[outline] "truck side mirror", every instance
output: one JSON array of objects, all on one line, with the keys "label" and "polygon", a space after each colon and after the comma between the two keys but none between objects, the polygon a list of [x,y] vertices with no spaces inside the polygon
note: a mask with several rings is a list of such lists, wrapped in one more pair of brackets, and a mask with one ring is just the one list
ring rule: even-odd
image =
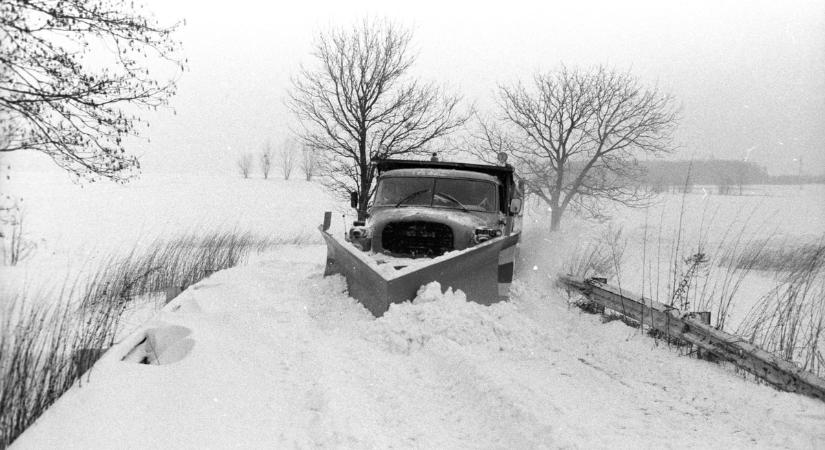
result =
[{"label": "truck side mirror", "polygon": [[357,208],[358,206],[358,192],[354,191],[353,191],[351,192],[350,193],[350,197],[351,207],[353,208]]},{"label": "truck side mirror", "polygon": [[522,200],[518,198],[516,198],[511,200],[509,210],[511,214],[519,214],[521,210],[522,204]]}]

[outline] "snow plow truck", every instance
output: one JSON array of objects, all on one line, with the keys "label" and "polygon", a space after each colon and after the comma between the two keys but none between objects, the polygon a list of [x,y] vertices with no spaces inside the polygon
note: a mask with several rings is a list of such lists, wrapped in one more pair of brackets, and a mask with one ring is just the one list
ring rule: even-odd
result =
[{"label": "snow plow truck", "polygon": [[[483,304],[489,304],[507,299],[514,272],[517,247],[520,238],[523,189],[512,168],[501,159],[501,165],[487,165],[450,162],[386,159],[373,162],[377,176],[377,185],[369,200],[366,220],[354,222],[344,236],[336,236],[330,233],[330,212],[325,215],[324,224],[319,228],[326,242],[327,252],[325,275],[342,274],[346,279],[350,296],[356,299],[377,317],[386,312],[390,304],[413,300],[421,286],[437,280],[442,286],[464,291],[468,299]],[[358,207],[358,194],[351,193],[351,207]]]}]

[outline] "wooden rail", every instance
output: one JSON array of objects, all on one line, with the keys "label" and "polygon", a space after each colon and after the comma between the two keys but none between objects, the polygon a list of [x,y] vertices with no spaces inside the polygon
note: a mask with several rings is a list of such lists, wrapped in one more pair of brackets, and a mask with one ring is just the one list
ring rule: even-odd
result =
[{"label": "wooden rail", "polygon": [[825,401],[825,380],[730,334],[718,330],[687,315],[681,314],[679,310],[608,284],[601,279],[579,279],[568,276],[561,276],[560,281],[566,288],[578,290],[589,299],[606,308],[613,310],[669,336],[681,339],[694,345],[723,360],[728,361],[768,382],[780,390],[802,394]]}]

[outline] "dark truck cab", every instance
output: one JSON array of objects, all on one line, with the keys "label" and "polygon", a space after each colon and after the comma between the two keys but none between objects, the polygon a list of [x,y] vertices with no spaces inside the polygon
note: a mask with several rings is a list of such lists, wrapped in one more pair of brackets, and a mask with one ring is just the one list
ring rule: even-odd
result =
[{"label": "dark truck cab", "polygon": [[[357,223],[349,232],[348,240],[363,250],[406,258],[436,257],[455,250],[462,250],[488,240],[520,231],[520,215],[522,204],[522,193],[511,166],[505,165],[498,166],[435,161],[394,160],[388,159],[374,162],[378,177],[376,189],[369,203],[367,220],[362,224]],[[357,204],[357,197],[353,196],[353,204]]]}]

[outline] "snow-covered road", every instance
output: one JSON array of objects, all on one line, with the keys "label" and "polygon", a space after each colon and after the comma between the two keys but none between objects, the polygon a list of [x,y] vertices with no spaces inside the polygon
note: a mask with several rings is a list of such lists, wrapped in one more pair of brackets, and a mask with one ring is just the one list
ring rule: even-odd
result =
[{"label": "snow-covered road", "polygon": [[323,246],[285,247],[247,266],[220,272],[185,291],[147,327],[157,344],[157,366],[124,361],[112,351],[94,368],[89,381],[67,393],[18,439],[13,448],[551,448],[562,447],[825,448],[825,404],[744,380],[727,368],[685,357],[617,321],[606,323],[569,306],[540,271],[524,270],[510,302],[487,307],[466,302],[461,294],[443,293],[431,284],[414,303],[395,305],[378,320],[347,296],[341,277],[322,278]]}]

